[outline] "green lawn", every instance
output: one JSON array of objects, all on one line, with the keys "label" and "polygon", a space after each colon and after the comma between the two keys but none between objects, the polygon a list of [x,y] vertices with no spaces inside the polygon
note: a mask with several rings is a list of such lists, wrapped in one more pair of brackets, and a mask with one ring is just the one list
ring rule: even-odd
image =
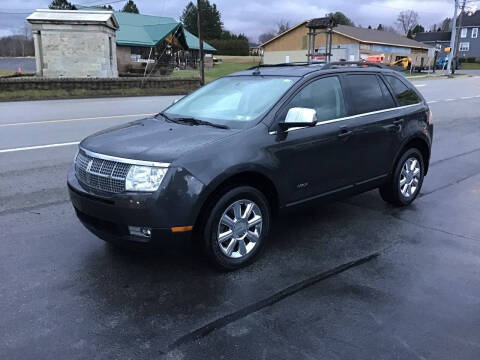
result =
[{"label": "green lawn", "polygon": [[480,69],[480,63],[466,63],[466,62],[461,64],[461,69],[464,70],[476,70]]},{"label": "green lawn", "polygon": [[15,71],[10,70],[0,69],[0,77],[3,77],[15,74]]},{"label": "green lawn", "polygon": [[[210,82],[218,78],[229,74],[247,69],[253,67],[259,63],[259,57],[245,56],[215,56],[218,58],[222,59],[222,63],[216,63],[213,68],[205,68],[205,79],[206,83]],[[199,76],[199,70],[181,70],[172,72],[172,76],[177,77],[195,77]]]}]

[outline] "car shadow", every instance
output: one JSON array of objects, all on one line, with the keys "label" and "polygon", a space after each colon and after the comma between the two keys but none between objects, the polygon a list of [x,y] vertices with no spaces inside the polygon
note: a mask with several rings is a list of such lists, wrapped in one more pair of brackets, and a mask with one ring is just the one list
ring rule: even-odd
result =
[{"label": "car shadow", "polygon": [[123,328],[133,326],[136,331],[151,331],[152,326],[157,329],[156,338],[159,348],[165,348],[181,336],[212,321],[265,298],[287,287],[347,262],[367,255],[399,239],[395,236],[387,236],[389,226],[396,227],[393,218],[386,222],[382,213],[374,212],[339,202],[328,204],[316,204],[281,213],[272,224],[272,232],[262,256],[248,267],[232,272],[221,272],[210,267],[199,247],[188,243],[180,243],[148,252],[132,252],[106,244],[89,251],[81,261],[84,271],[84,285],[81,294],[85,301],[93,303],[95,311],[107,317],[112,316],[123,319]]}]

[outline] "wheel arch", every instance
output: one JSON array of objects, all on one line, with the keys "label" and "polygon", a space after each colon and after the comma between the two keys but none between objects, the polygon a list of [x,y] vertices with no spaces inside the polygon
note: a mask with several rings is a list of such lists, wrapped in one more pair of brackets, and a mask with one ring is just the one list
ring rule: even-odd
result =
[{"label": "wheel arch", "polygon": [[227,176],[222,176],[213,181],[205,190],[201,201],[195,216],[195,222],[194,229],[201,229],[206,218],[205,214],[208,210],[223,193],[237,186],[251,186],[262,192],[268,200],[272,214],[277,214],[280,204],[280,202],[277,187],[271,178],[261,171],[255,170],[247,170],[234,173]]},{"label": "wheel arch", "polygon": [[392,168],[391,173],[395,169],[395,165],[404,152],[411,148],[417,148],[421,153],[423,157],[424,161],[424,165],[425,175],[427,175],[429,167],[430,157],[431,152],[429,144],[427,140],[420,136],[415,136],[405,141],[405,142],[397,153]]}]

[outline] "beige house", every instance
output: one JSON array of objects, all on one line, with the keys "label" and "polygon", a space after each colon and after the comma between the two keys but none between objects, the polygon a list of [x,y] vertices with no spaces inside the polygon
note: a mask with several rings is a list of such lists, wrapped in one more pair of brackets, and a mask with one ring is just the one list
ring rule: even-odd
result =
[{"label": "beige house", "polygon": [[[390,63],[401,57],[411,57],[414,65],[425,65],[429,62],[428,53],[429,46],[392,32],[382,31],[343,25],[339,25],[333,29],[332,42],[332,61],[346,60],[351,61],[358,61],[372,55],[385,55],[384,62]],[[264,50],[264,64],[272,64],[294,62],[307,62],[308,40],[308,30],[306,26],[309,21],[304,21],[259,46]],[[322,33],[316,35],[315,44],[316,58],[320,60],[325,52],[326,34]]]},{"label": "beige house", "polygon": [[26,19],[31,23],[34,39],[37,75],[45,77],[63,77],[82,78],[91,77],[107,78],[118,77],[116,49],[116,32],[119,27],[112,11],[92,11],[48,10],[37,10]]}]

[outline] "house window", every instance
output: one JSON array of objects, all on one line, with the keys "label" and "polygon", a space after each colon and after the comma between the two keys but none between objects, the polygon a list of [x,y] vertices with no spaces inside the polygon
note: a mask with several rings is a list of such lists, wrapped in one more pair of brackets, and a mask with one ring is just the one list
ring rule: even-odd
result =
[{"label": "house window", "polygon": [[469,42],[461,42],[459,45],[459,51],[469,51]]},{"label": "house window", "polygon": [[472,30],[471,37],[473,38],[477,38],[478,36],[478,28],[473,28]]},{"label": "house window", "polygon": [[462,38],[466,38],[467,37],[467,33],[468,29],[467,28],[463,28],[461,29],[461,33],[460,37]]}]

